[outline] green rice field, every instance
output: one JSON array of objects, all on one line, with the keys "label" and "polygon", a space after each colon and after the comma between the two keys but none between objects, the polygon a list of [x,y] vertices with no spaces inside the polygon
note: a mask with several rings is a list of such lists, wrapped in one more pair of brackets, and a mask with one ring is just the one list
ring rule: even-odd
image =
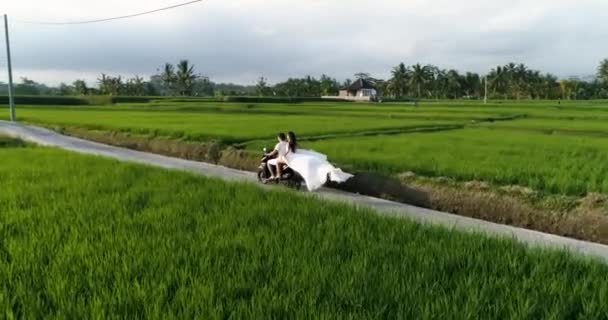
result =
[{"label": "green rice field", "polygon": [[271,146],[274,142],[277,132],[292,130],[298,134],[304,146],[327,153],[331,160],[352,171],[369,171],[395,175],[409,171],[428,177],[446,177],[460,181],[479,180],[498,185],[522,185],[548,194],[584,195],[591,192],[608,193],[607,171],[608,101],[498,101],[485,105],[477,101],[435,101],[423,102],[416,106],[404,103],[369,104],[345,103],[229,103],[202,101],[177,102],[159,101],[148,103],[135,103],[106,106],[23,106],[18,111],[19,120],[56,128],[68,128],[125,133],[153,137],[161,136],[194,142],[220,141],[225,146],[245,147],[257,154],[261,148]]},{"label": "green rice field", "polygon": [[579,135],[548,135],[535,132],[482,128],[466,128],[468,129],[429,133],[417,133],[379,137],[363,137],[325,140],[307,144],[312,148],[327,153],[336,162],[348,164],[357,169],[391,174],[410,171],[427,176],[444,176],[463,181],[477,180],[490,182],[499,185],[521,185],[553,193],[584,195],[587,191],[608,192],[608,138]]},{"label": "green rice field", "polygon": [[334,116],[289,114],[261,112],[209,112],[205,110],[198,112],[190,110],[186,111],[109,110],[87,109],[27,109],[20,110],[20,117],[23,121],[60,126],[76,126],[89,129],[106,130],[173,137],[199,141],[220,140],[227,143],[242,142],[276,136],[279,131],[293,130],[303,135],[319,135],[337,133],[350,133],[370,130],[395,129],[429,126],[447,125],[466,122],[462,119],[442,119],[394,118],[387,116],[362,117],[358,116]]},{"label": "green rice field", "polygon": [[409,221],[380,217],[369,211],[323,202],[286,191],[263,191],[252,185],[229,183],[187,174],[70,153],[50,148],[28,146],[10,139],[0,138],[0,180],[0,318],[15,319],[57,318],[62,319],[172,319],[281,318],[418,319],[422,318],[451,319],[491,318],[498,319],[599,319],[608,317],[608,266],[561,252],[530,249],[506,239],[496,239],[421,225]]}]

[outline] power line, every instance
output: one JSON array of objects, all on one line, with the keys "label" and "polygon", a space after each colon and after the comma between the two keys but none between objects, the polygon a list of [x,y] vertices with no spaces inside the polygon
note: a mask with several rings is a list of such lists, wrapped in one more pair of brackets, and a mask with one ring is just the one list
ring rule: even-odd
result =
[{"label": "power line", "polygon": [[35,21],[17,20],[14,21],[28,24],[47,25],[69,25],[88,24],[97,23],[116,20],[124,19],[141,16],[154,13],[173,9],[193,4],[204,0],[195,0],[179,4],[161,8],[143,12],[121,16],[92,20],[66,22]]}]

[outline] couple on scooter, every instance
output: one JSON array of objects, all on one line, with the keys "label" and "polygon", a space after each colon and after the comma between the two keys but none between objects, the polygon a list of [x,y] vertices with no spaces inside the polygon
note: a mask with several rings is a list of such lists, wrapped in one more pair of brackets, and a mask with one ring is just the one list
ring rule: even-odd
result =
[{"label": "couple on scooter", "polygon": [[294,132],[290,132],[286,135],[282,132],[277,136],[278,142],[274,149],[268,156],[274,157],[274,159],[268,161],[268,168],[271,174],[271,178],[266,181],[280,179],[282,172],[283,166],[286,165],[301,176],[305,182],[309,191],[313,191],[323,186],[328,180],[340,183],[346,181],[352,177],[352,175],[344,172],[340,169],[336,168],[327,161],[327,156],[323,154],[313,151],[299,148],[296,136]]},{"label": "couple on scooter", "polygon": [[278,180],[282,175],[283,166],[288,165],[287,156],[291,153],[296,153],[297,143],[295,133],[290,132],[286,135],[283,133],[279,133],[277,137],[278,141],[274,149],[271,153],[266,156],[272,159],[267,162],[268,169],[271,174],[271,177],[267,179],[267,181]]}]

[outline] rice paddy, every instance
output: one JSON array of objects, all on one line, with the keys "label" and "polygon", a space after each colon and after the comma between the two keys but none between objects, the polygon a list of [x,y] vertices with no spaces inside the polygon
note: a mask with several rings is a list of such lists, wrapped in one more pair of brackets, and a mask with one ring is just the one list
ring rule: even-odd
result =
[{"label": "rice paddy", "polygon": [[319,201],[284,191],[263,191],[252,185],[231,183],[47,148],[27,146],[14,141],[0,146],[2,190],[0,194],[0,316],[6,318],[145,318],[149,319],[234,318],[461,318],[552,318],[556,319],[605,318],[608,314],[608,265],[560,252],[529,249],[508,239],[496,239],[416,224],[409,221],[378,217],[369,211]]},{"label": "rice paddy", "polygon": [[175,102],[159,102],[86,107],[38,106],[27,106],[19,110],[18,115],[22,121],[58,128],[73,127],[89,130],[129,133],[151,137],[158,136],[203,143],[218,141],[227,146],[245,147],[256,152],[263,146],[271,146],[278,132],[292,130],[298,134],[304,146],[327,153],[331,160],[349,169],[395,174],[411,171],[423,176],[436,177],[443,176],[460,181],[479,180],[501,185],[517,184],[551,194],[582,195],[592,192],[608,192],[606,140],[608,133],[608,101],[582,101],[496,102],[486,105],[479,102],[424,102],[419,105],[391,103],[374,105],[350,103],[227,103],[203,101]]}]

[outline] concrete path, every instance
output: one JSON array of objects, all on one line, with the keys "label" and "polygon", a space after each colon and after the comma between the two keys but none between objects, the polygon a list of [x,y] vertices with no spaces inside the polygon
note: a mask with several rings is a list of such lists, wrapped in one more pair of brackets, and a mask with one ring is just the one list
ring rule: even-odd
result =
[{"label": "concrete path", "polygon": [[[577,240],[520,228],[513,227],[412,206],[376,198],[358,195],[330,189],[324,189],[314,193],[303,193],[305,195],[333,201],[351,204],[355,206],[373,209],[381,215],[411,219],[419,222],[442,226],[447,228],[488,234],[495,236],[511,238],[531,246],[568,250],[574,253],[594,257],[608,262],[608,246],[594,243]],[[256,178],[254,173],[237,170],[215,165],[142,152],[111,146],[67,136],[42,128],[0,121],[0,133],[46,146],[51,146],[81,153],[90,154],[151,165],[171,169],[185,170],[210,177],[218,177],[226,180],[235,181],[255,182]]]}]

